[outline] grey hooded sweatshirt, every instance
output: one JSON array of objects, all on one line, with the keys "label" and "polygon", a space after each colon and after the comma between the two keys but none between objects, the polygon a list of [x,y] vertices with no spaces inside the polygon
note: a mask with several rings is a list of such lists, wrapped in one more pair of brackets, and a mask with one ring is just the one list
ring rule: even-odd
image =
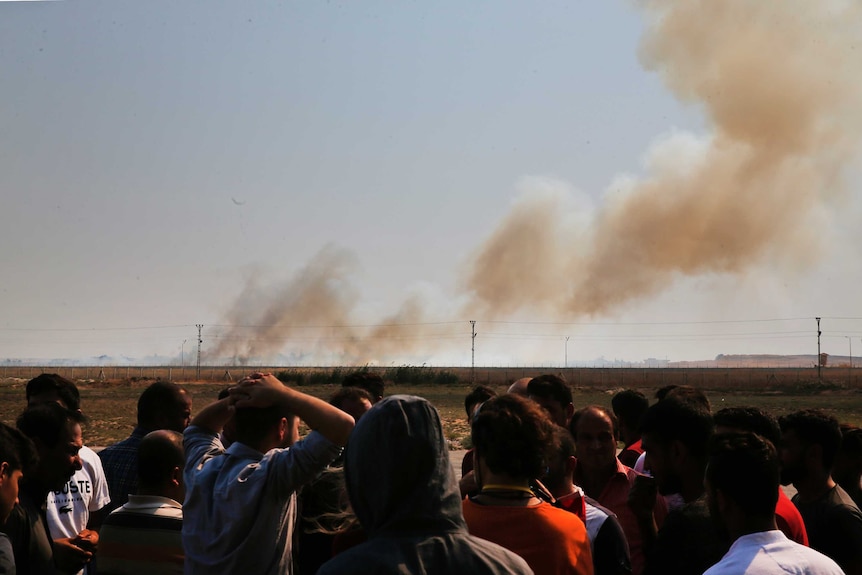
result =
[{"label": "grey hooded sweatshirt", "polygon": [[354,511],[368,536],[367,541],[336,556],[321,567],[318,575],[341,574],[531,574],[532,570],[522,558],[494,543],[469,535],[463,516],[459,489],[451,464],[438,413],[426,400],[415,396],[395,395],[381,400],[361,418],[351,434],[345,457],[345,472],[348,495]]}]

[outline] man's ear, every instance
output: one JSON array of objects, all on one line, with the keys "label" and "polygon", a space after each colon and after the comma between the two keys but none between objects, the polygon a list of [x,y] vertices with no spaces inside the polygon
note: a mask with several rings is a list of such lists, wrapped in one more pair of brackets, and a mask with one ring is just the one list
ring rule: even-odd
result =
[{"label": "man's ear", "polygon": [[288,422],[287,418],[283,417],[279,420],[278,431],[278,441],[280,445],[285,439],[287,434]]},{"label": "man's ear", "polygon": [[11,476],[11,469],[9,463],[4,461],[4,462],[0,463],[0,486],[2,486],[5,480],[8,480]]},{"label": "man's ear", "polygon": [[575,468],[577,464],[577,458],[573,456],[569,456],[566,460],[565,465],[565,469],[567,476],[571,477],[574,473]]},{"label": "man's ear", "polygon": [[172,485],[178,486],[182,485],[183,477],[183,470],[178,466],[174,466],[171,472],[170,477],[170,481]]},{"label": "man's ear", "polygon": [[674,466],[678,466],[682,464],[687,457],[688,451],[685,445],[679,440],[672,440],[670,443],[668,452],[670,456],[670,460]]},{"label": "man's ear", "polygon": [[573,403],[570,403],[566,406],[565,411],[565,416],[567,424],[570,421],[574,414],[575,410]]}]

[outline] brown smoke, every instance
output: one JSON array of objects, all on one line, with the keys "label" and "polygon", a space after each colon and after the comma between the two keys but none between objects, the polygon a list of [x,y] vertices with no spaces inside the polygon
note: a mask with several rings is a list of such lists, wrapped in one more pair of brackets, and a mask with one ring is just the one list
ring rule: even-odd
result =
[{"label": "brown smoke", "polygon": [[[856,46],[862,26],[862,4],[854,3],[794,1],[757,3],[749,0],[696,1],[655,0],[646,3],[647,31],[642,47],[642,59],[648,68],[656,71],[680,100],[700,104],[712,130],[707,138],[673,137],[652,149],[646,177],[620,182],[598,211],[583,245],[562,246],[553,230],[560,226],[560,211],[545,200],[521,202],[480,249],[466,283],[479,309],[492,314],[540,308],[549,303],[567,315],[604,313],[629,300],[650,295],[670,285],[676,276],[740,272],[774,257],[801,266],[812,261],[818,249],[816,232],[809,224],[809,213],[841,193],[842,173],[856,153],[862,126],[859,103],[862,95],[862,45]],[[544,274],[555,282],[561,269],[567,276],[557,294],[549,293],[547,284],[531,285]]]},{"label": "brown smoke", "polygon": [[228,325],[225,331],[208,336],[218,342],[210,356],[242,365],[252,360],[266,361],[288,349],[314,361],[357,365],[371,362],[378,363],[390,357],[407,354],[427,354],[437,348],[451,330],[450,326],[439,327],[425,323],[424,304],[419,294],[408,297],[396,312],[372,325],[360,325],[354,311],[358,297],[351,280],[356,268],[354,254],[328,245],[289,280],[272,286],[262,286],[252,277],[224,318]]}]

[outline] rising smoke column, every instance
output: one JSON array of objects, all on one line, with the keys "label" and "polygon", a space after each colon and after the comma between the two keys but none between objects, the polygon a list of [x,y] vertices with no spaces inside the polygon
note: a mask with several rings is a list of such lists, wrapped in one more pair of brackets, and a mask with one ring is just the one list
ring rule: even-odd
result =
[{"label": "rising smoke column", "polygon": [[[862,5],[855,2],[753,2],[749,0],[693,1],[656,0],[645,3],[647,28],[640,55],[646,67],[658,73],[678,99],[701,106],[711,130],[705,137],[676,134],[659,142],[647,154],[646,177],[619,179],[612,188],[588,229],[586,239],[577,246],[559,246],[557,234],[545,232],[560,225],[560,210],[546,199],[521,201],[479,252],[465,282],[479,309],[489,313],[533,309],[549,303],[564,315],[603,314],[628,301],[656,293],[678,277],[714,273],[739,273],[773,257],[800,266],[811,263],[820,247],[808,215],[841,193],[843,171],[856,155],[862,128],[859,103],[862,95],[862,42]],[[507,285],[543,273],[555,275],[565,269],[566,285],[553,295],[544,290],[517,289]]]},{"label": "rising smoke column", "polygon": [[[295,347],[296,339],[313,349],[330,335],[327,331],[337,335],[334,340],[350,341],[352,334],[343,327],[350,324],[350,315],[358,296],[350,279],[357,266],[352,252],[327,245],[288,281],[274,286],[261,286],[252,277],[225,317],[230,327],[217,337],[218,345],[212,353],[215,358],[232,358],[236,362],[243,364],[250,358],[270,358],[288,346]],[[334,346],[341,345],[334,342],[329,343]]]}]

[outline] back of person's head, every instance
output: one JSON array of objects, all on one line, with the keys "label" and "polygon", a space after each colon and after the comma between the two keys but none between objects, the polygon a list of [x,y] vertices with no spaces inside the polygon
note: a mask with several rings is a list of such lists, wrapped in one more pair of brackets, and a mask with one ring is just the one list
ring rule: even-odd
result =
[{"label": "back of person's head", "polygon": [[761,408],[750,406],[746,407],[734,407],[721,409],[712,416],[716,428],[723,428],[728,431],[749,432],[754,433],[770,441],[775,446],[780,445],[781,431],[777,419]]},{"label": "back of person's head", "polygon": [[349,414],[357,421],[372,407],[375,401],[368,391],[360,387],[347,386],[339,389],[329,398],[329,403],[335,407]]},{"label": "back of person's head", "polygon": [[384,397],[385,383],[382,377],[377,374],[365,371],[359,371],[347,375],[342,382],[342,387],[358,387],[367,390],[372,398],[372,403],[375,403]]},{"label": "back of person's head", "polygon": [[706,471],[707,484],[712,491],[721,491],[739,506],[745,515],[767,518],[774,515],[777,502],[780,472],[778,456],[775,446],[768,440],[756,434],[748,432],[738,433],[719,433],[710,441],[709,461]]},{"label": "back of person's head", "polygon": [[553,492],[558,490],[567,483],[566,482],[571,480],[571,472],[567,466],[572,457],[576,457],[576,445],[572,436],[568,430],[559,426],[555,426],[553,442],[554,449],[549,452],[549,458],[546,472],[542,480],[548,489]]},{"label": "back of person's head", "polygon": [[664,444],[668,444],[674,441],[678,441],[685,446],[690,456],[706,458],[708,443],[713,431],[713,423],[711,415],[700,403],[669,396],[653,405],[647,410],[641,422],[641,431],[644,436],[648,434],[656,440]]},{"label": "back of person's head", "polygon": [[660,401],[664,399],[668,394],[679,386],[675,384],[668,384],[670,385],[663,386],[656,390],[655,395],[656,400]]},{"label": "back of person's head", "polygon": [[564,407],[572,403],[572,395],[571,390],[567,383],[559,376],[552,374],[544,374],[530,380],[527,386],[528,395],[553,400]]},{"label": "back of person's head", "polygon": [[404,395],[392,395],[378,402],[355,426],[345,452],[345,478],[352,507],[369,536],[381,530],[400,534],[418,531],[428,534],[464,528],[460,492],[449,457],[448,447],[437,410],[426,399]]},{"label": "back of person's head", "polygon": [[514,381],[507,390],[507,394],[513,394],[520,395],[526,397],[529,395],[527,391],[528,384],[533,379],[530,377],[524,377]]},{"label": "back of person's head", "polygon": [[32,471],[36,466],[38,462],[38,456],[33,442],[23,433],[18,429],[12,427],[0,422],[0,464],[6,463],[6,474],[16,471],[22,471],[25,475]]},{"label": "back of person's head", "polygon": [[180,476],[185,464],[182,434],[171,430],[156,430],[148,434],[142,439],[137,452],[139,488],[143,490],[156,490],[162,487],[177,477],[176,470],[180,471]]},{"label": "back of person's head", "polygon": [[706,394],[701,390],[692,386],[686,385],[678,385],[667,391],[662,400],[672,398],[698,406],[707,412],[711,412],[711,404]]},{"label": "back of person's head", "polygon": [[568,430],[573,438],[577,441],[578,433],[578,423],[583,416],[588,413],[594,413],[602,417],[607,418],[611,425],[613,440],[619,441],[619,427],[618,420],[613,411],[599,405],[589,405],[575,412],[570,421]]},{"label": "back of person's head", "polygon": [[295,416],[279,404],[263,408],[251,407],[236,408],[234,414],[236,441],[256,448],[272,436],[279,426],[282,419],[287,419],[289,428],[294,422]]},{"label": "back of person's head", "polygon": [[485,385],[478,385],[469,392],[465,398],[464,406],[468,419],[472,417],[475,407],[480,404],[497,395],[495,390]]},{"label": "back of person's head", "polygon": [[476,453],[493,473],[507,475],[515,479],[533,479],[541,476],[547,464],[549,446],[552,446],[555,426],[544,409],[534,402],[514,394],[507,394],[490,399],[484,403],[474,416],[472,423],[472,440]]},{"label": "back of person's head", "polygon": [[846,456],[857,458],[862,458],[862,430],[861,428],[845,424],[841,424],[840,428],[842,437],[840,452]]},{"label": "back of person's head", "polygon": [[617,418],[630,430],[635,434],[639,432],[639,427],[640,421],[643,415],[649,407],[649,399],[642,393],[633,389],[627,389],[619,392],[613,396],[611,401],[612,409]]},{"label": "back of person's head", "polygon": [[50,397],[49,401],[54,401],[59,400],[66,408],[76,411],[80,409],[80,394],[76,385],[70,380],[57,374],[49,373],[43,373],[29,381],[26,386],[26,399],[29,405],[33,399],[46,396]]},{"label": "back of person's head", "polygon": [[34,442],[38,441],[47,448],[55,448],[59,442],[67,436],[70,423],[81,423],[82,419],[80,412],[70,410],[56,403],[46,403],[28,407],[19,417],[16,424],[18,429]]},{"label": "back of person's head", "polygon": [[837,419],[818,409],[805,409],[780,417],[779,422],[782,433],[793,432],[802,443],[808,445],[819,445],[821,453],[821,463],[825,469],[831,469],[841,443],[841,436],[840,425]]},{"label": "back of person's head", "polygon": [[170,429],[174,431],[182,432],[188,424],[188,401],[186,391],[175,383],[161,380],[155,382],[146,388],[140,396],[137,405],[137,425],[147,431],[159,429]]}]

